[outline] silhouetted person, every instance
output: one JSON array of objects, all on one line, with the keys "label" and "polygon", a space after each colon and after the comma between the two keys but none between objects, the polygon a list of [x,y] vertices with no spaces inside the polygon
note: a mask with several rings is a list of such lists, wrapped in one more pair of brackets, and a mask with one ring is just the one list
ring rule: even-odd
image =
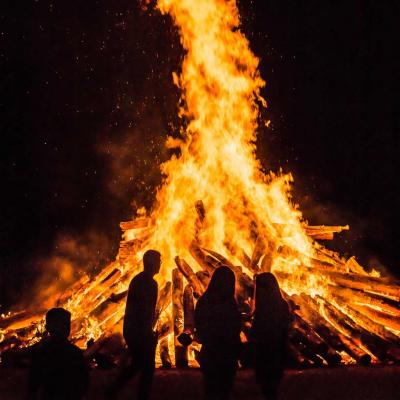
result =
[{"label": "silhouetted person", "polygon": [[70,333],[71,315],[68,311],[62,308],[53,308],[46,313],[46,328],[48,335],[40,342],[32,347],[32,362],[28,387],[29,399],[56,400],[75,400],[83,398],[87,389],[88,379],[88,370],[81,350],[73,344],[69,342],[68,338]]},{"label": "silhouetted person", "polygon": [[275,277],[272,273],[263,273],[256,276],[255,295],[255,310],[253,322],[251,330],[251,337],[254,345],[255,355],[255,367],[256,377],[265,398],[271,400],[277,398],[278,387],[283,375],[286,353],[287,339],[289,323],[289,310],[288,305],[281,295],[279,285]]},{"label": "silhouetted person", "polygon": [[130,379],[139,373],[140,377],[138,388],[138,400],[144,400],[149,398],[155,367],[155,351],[157,343],[157,338],[153,329],[155,322],[155,311],[158,293],[158,287],[157,282],[152,278],[160,271],[161,257],[160,253],[154,250],[148,250],[143,256],[144,271],[135,276],[132,280],[129,287],[123,326],[123,335],[131,357],[131,364],[121,372],[110,390],[109,398],[114,398],[116,394],[126,383]]},{"label": "silhouetted person", "polygon": [[195,323],[197,339],[202,343],[200,358],[201,369],[203,373],[205,398],[209,400],[214,399],[229,399],[232,389],[237,367],[240,344],[240,316],[235,298],[235,276],[231,269],[224,266],[216,269],[204,294],[198,300],[195,311]]}]

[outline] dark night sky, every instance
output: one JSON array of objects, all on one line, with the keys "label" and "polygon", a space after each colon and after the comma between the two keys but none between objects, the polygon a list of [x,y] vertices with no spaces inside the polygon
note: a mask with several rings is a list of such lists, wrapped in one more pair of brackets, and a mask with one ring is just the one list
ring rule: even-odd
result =
[{"label": "dark night sky", "polygon": [[[176,104],[180,95],[171,82],[171,73],[178,69],[183,54],[176,31],[168,18],[155,11],[143,11],[136,0],[97,0],[75,1],[24,0],[1,5],[0,44],[1,217],[0,226],[0,303],[4,306],[14,303],[37,282],[50,255],[68,256],[77,264],[93,271],[116,254],[119,235],[118,222],[132,216],[136,204],[151,204],[160,175],[156,166],[170,156],[163,146],[167,132],[177,132]],[[239,4],[243,19],[243,28],[255,53],[261,58],[261,72],[268,85],[263,93],[268,101],[272,129],[259,132],[258,153],[266,168],[292,171],[295,178],[294,197],[311,223],[339,224],[348,222],[353,229],[328,245],[350,255],[355,253],[365,265],[383,264],[400,277],[400,267],[397,262],[399,211],[399,116],[398,112],[399,74],[400,3],[396,0],[306,0],[241,0]],[[65,237],[75,238],[74,246],[59,245]],[[57,270],[51,270],[51,279],[57,279]]]}]

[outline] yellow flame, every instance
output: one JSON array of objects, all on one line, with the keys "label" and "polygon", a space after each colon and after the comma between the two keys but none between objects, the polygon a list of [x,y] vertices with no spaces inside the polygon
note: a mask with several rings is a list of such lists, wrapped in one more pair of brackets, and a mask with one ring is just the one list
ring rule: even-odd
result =
[{"label": "yellow flame", "polygon": [[169,277],[175,255],[191,259],[187,249],[195,235],[196,214],[194,204],[199,200],[203,201],[206,214],[200,235],[201,244],[231,258],[231,247],[241,249],[251,256],[257,235],[274,244],[274,248],[286,246],[294,250],[295,257],[289,254],[280,257],[291,262],[304,262],[313,252],[312,244],[301,227],[301,213],[290,203],[289,196],[290,175],[265,175],[255,155],[255,145],[259,104],[266,106],[259,91],[265,85],[258,71],[258,59],[251,51],[247,40],[238,27],[240,22],[235,1],[215,0],[158,0],[158,6],[162,13],[169,13],[180,30],[182,44],[186,52],[180,76],[173,78],[181,89],[185,105],[181,110],[181,114],[188,122],[183,141],[168,140],[180,149],[180,156],[172,158],[161,167],[166,179],[157,196],[157,206],[151,216],[155,229],[149,245],[160,250],[164,259],[164,275]]}]

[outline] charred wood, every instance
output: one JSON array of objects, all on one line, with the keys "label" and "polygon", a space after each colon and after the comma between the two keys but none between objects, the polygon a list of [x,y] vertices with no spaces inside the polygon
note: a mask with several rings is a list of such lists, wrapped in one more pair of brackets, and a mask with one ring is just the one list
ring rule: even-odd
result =
[{"label": "charred wood", "polygon": [[204,288],[201,282],[187,262],[183,259],[182,259],[177,256],[175,258],[175,262],[179,270],[183,275],[186,279],[188,283],[192,286],[194,296],[197,298],[204,292]]}]

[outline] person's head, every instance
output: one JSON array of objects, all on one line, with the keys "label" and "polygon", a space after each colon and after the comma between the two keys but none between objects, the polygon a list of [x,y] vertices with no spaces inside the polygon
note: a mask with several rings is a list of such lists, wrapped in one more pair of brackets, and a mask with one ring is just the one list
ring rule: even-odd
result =
[{"label": "person's head", "polygon": [[143,257],[143,262],[145,274],[146,273],[150,275],[153,276],[159,273],[161,264],[161,255],[158,251],[154,250],[150,250],[146,251]]},{"label": "person's head", "polygon": [[216,269],[213,274],[210,281],[206,292],[208,296],[212,296],[213,298],[217,298],[221,300],[226,300],[234,298],[235,294],[235,276],[233,272],[229,267],[225,266],[221,266]]},{"label": "person's head", "polygon": [[71,325],[71,313],[63,308],[51,308],[46,314],[46,329],[52,337],[62,339],[66,339],[69,337]]},{"label": "person's head", "polygon": [[269,272],[256,275],[255,280],[255,304],[256,308],[261,307],[268,307],[272,306],[278,302],[282,300],[282,297],[277,279],[272,273]]}]

